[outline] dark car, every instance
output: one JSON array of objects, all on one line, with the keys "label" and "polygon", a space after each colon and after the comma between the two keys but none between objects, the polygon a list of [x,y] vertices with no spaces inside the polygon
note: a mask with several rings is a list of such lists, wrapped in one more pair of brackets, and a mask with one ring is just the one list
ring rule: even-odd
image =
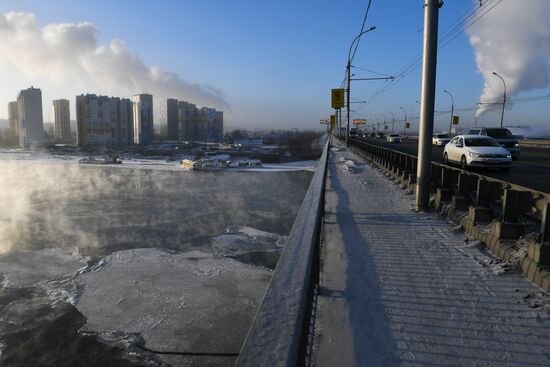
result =
[{"label": "dark car", "polygon": [[385,135],[382,133],[376,133],[376,139],[385,139]]},{"label": "dark car", "polygon": [[497,141],[500,145],[509,151],[511,155],[514,160],[518,158],[520,153],[520,149],[518,140],[508,129],[504,128],[475,128],[469,130],[468,135],[483,135],[491,137]]}]

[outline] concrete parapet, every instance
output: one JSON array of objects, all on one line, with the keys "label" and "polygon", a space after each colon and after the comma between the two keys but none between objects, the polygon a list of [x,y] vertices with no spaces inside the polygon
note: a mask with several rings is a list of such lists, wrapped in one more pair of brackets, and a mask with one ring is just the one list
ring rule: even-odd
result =
[{"label": "concrete parapet", "polygon": [[524,227],[520,223],[492,221],[491,231],[495,237],[501,240],[515,240],[520,238],[524,233]]},{"label": "concrete parapet", "polygon": [[469,216],[472,221],[474,224],[481,223],[488,223],[492,221],[494,217],[493,212],[490,208],[476,207],[470,207],[469,210]]},{"label": "concrete parapet", "polygon": [[456,211],[457,210],[467,210],[469,207],[470,199],[465,196],[456,196],[456,195],[452,197],[452,203]]},{"label": "concrete parapet", "polygon": [[538,243],[532,242],[528,244],[528,257],[534,261],[541,267],[550,267],[550,246],[542,245]]},{"label": "concrete parapet", "polygon": [[437,188],[436,190],[435,197],[435,207],[438,211],[442,209],[443,203],[447,203],[447,202],[451,201],[453,192],[452,190],[448,189]]}]

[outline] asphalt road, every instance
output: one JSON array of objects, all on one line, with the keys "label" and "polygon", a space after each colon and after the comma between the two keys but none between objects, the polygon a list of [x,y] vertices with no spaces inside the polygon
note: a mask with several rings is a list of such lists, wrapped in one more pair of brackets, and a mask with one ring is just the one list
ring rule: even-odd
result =
[{"label": "asphalt road", "polygon": [[[502,173],[494,169],[483,169],[477,168],[471,170],[477,173],[495,178],[526,187],[535,190],[550,193],[550,149],[536,148],[522,148],[520,156],[518,160],[513,161],[512,169],[507,173]],[[388,143],[384,140],[369,138],[358,140],[387,148],[398,150],[413,155],[417,155],[418,147],[418,140],[413,140],[405,141],[401,143]],[[443,163],[443,147],[432,147],[432,161]]]}]

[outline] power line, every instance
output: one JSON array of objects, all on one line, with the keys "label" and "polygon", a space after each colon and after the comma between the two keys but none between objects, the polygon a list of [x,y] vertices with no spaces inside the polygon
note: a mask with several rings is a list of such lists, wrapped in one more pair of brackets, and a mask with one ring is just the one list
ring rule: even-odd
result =
[{"label": "power line", "polygon": [[[467,29],[478,21],[503,1],[504,0],[488,0],[478,7],[475,5],[470,8],[449,26],[440,38],[440,45],[438,48],[438,52],[449,44]],[[420,53],[418,56],[408,63],[395,74],[394,73],[395,79],[388,82],[381,88],[374,93],[367,101],[371,101],[391,88],[410,74],[420,66],[422,61],[422,57]]]},{"label": "power line", "polygon": [[349,62],[353,62],[357,49],[361,39],[361,34],[363,33],[366,22],[369,12],[371,6],[372,0],[369,0],[366,11],[364,17],[360,32],[359,33],[359,39],[358,39],[351,57]]}]

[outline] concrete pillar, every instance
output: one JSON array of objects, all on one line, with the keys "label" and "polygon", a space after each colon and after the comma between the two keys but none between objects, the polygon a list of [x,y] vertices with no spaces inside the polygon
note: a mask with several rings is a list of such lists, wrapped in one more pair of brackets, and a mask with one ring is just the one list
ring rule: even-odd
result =
[{"label": "concrete pillar", "polygon": [[498,238],[502,240],[517,240],[524,232],[523,226],[518,221],[518,211],[520,194],[517,190],[509,189],[505,189],[502,207],[502,214],[503,222],[493,222],[493,234]]},{"label": "concrete pillar", "polygon": [[544,207],[541,223],[541,234],[542,232],[541,241],[541,245],[543,246],[550,247],[550,203],[547,202]]}]

